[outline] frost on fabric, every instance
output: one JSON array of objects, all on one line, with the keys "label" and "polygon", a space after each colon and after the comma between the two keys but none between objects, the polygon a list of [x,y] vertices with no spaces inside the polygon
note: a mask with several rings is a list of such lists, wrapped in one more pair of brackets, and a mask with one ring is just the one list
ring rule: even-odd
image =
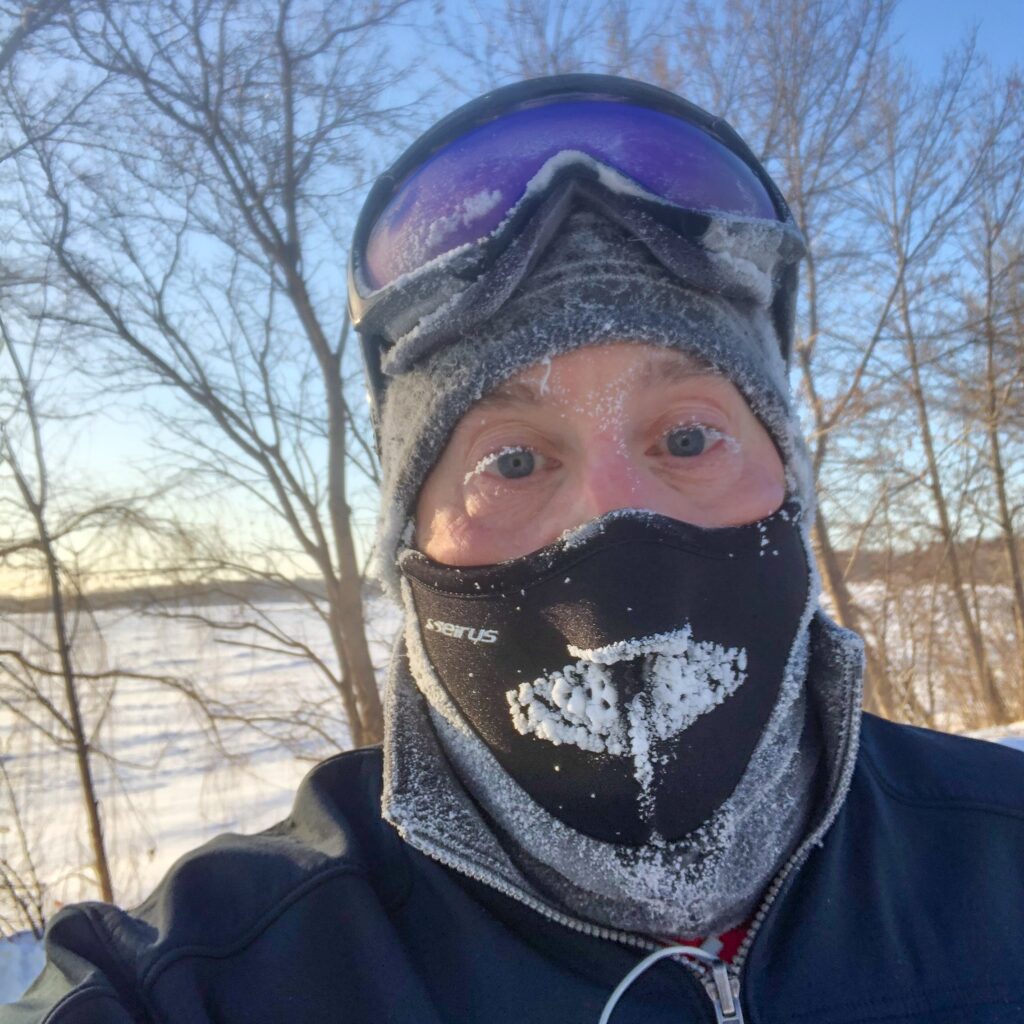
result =
[{"label": "frost on fabric", "polygon": [[[689,626],[677,630],[588,650],[569,646],[568,651],[578,661],[505,693],[515,729],[522,735],[532,735],[556,745],[571,744],[589,752],[631,756],[645,802],[654,778],[656,764],[667,755],[658,751],[655,743],[670,740],[737,691],[746,678],[747,650],[694,639]],[[612,666],[640,659],[640,674],[647,685],[621,708]]]},{"label": "frost on fabric", "polygon": [[[818,769],[828,778],[828,813],[804,842],[814,843],[829,825],[845,795],[856,754],[856,723],[859,719],[860,641],[825,620],[817,635],[825,657],[809,675],[809,621],[817,603],[818,585],[811,584],[806,611],[797,629],[776,707],[738,788],[701,828],[676,842],[657,837],[640,848],[598,841],[572,829],[534,803],[505,771],[454,706],[430,665],[415,621],[408,584],[402,580],[401,591],[407,617],[405,651],[393,662],[386,717],[384,813],[408,841],[424,852],[533,906],[556,906],[583,920],[615,929],[661,935],[704,934],[721,931],[753,916],[766,888],[806,831]],[[824,754],[813,744],[804,749],[805,693],[823,716]],[[809,560],[808,519],[799,525]],[[853,643],[857,657],[842,654]]]},{"label": "frost on fabric", "polygon": [[508,691],[507,696],[515,727],[522,735],[533,734],[556,745],[567,743],[595,753],[623,754],[627,747],[623,720],[618,708],[618,695],[609,673],[603,666],[579,661],[532,683],[523,683],[515,690]]},{"label": "frost on fabric", "polygon": [[775,225],[764,226],[751,222],[713,220],[701,241],[713,264],[727,279],[741,285],[761,306],[769,306],[773,296],[773,272],[778,260],[778,239]]}]

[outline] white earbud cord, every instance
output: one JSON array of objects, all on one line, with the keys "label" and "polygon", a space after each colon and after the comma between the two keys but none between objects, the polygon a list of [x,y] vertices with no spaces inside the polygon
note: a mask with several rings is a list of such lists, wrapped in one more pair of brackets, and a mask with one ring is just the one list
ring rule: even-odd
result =
[{"label": "white earbud cord", "polygon": [[724,963],[717,957],[703,949],[687,945],[677,945],[666,947],[653,952],[637,964],[622,980],[612,993],[605,1005],[598,1024],[609,1024],[613,1011],[624,993],[641,975],[657,962],[668,957],[690,957],[712,966],[716,989],[726,988],[718,996],[726,1005],[715,1005],[716,1015],[720,1021],[733,1021],[742,1024],[742,1013],[729,985]]}]

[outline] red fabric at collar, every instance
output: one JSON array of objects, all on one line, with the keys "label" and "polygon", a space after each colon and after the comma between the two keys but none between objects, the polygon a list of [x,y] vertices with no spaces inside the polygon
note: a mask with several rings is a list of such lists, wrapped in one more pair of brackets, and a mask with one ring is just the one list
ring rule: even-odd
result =
[{"label": "red fabric at collar", "polygon": [[[745,923],[718,936],[721,946],[716,955],[722,960],[728,963],[732,962],[749,930],[749,924]],[[679,938],[674,940],[681,944],[700,947],[705,940],[701,938]]]}]

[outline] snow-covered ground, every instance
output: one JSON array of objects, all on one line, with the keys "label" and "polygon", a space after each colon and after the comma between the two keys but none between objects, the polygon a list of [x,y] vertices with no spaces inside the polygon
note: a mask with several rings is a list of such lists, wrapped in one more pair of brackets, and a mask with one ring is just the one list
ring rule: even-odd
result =
[{"label": "snow-covered ground", "polygon": [[[214,835],[227,831],[256,832],[286,816],[297,784],[315,762],[349,745],[335,694],[306,658],[219,643],[202,623],[142,615],[134,611],[114,610],[99,612],[95,629],[82,629],[76,644],[88,669],[116,666],[201,686],[226,708],[262,713],[258,727],[222,719],[217,728],[230,758],[215,744],[198,708],[171,683],[120,680],[111,694],[104,685],[85,693],[87,721],[98,722],[97,743],[117,762],[95,764],[116,899],[129,907],[150,891],[178,857]],[[96,897],[74,761],[8,709],[0,706],[0,757],[19,802],[38,877],[46,880],[45,907],[50,915],[63,904]],[[0,905],[0,966],[0,1004],[17,998],[42,965],[38,944],[24,934],[8,938],[17,925],[5,922]],[[331,665],[337,664],[325,626],[303,605],[267,607],[267,614]],[[398,619],[393,607],[381,600],[371,606],[369,635],[375,664],[385,666]],[[7,793],[0,789],[0,860],[22,861]],[[27,634],[47,628],[44,618],[28,616],[0,623],[0,646],[22,647]],[[291,729],[282,721],[296,710],[324,732]],[[203,609],[223,619],[240,618],[240,608]],[[46,715],[26,702],[22,710],[46,725]],[[256,638],[251,631],[233,636],[235,641]]]},{"label": "snow-covered ground", "polygon": [[[226,706],[265,714],[259,729],[228,721],[221,723],[221,737],[232,759],[214,746],[194,706],[173,686],[147,681],[121,681],[112,694],[93,692],[86,701],[91,720],[99,718],[98,741],[118,762],[98,765],[99,785],[117,902],[131,906],[150,890],[178,856],[214,835],[228,830],[257,831],[286,815],[297,783],[315,761],[349,744],[331,691],[306,659],[218,643],[205,625],[114,610],[99,614],[97,634],[84,631],[77,640],[93,668],[116,665],[199,684]],[[34,868],[46,882],[47,913],[65,903],[95,896],[73,761],[26,728],[9,709],[0,711],[0,758],[25,809],[25,830],[39,860]],[[30,934],[0,940],[0,1004],[17,998],[42,967],[41,948]],[[277,605],[267,611],[331,665],[335,660],[323,625],[306,607]],[[383,667],[398,620],[394,608],[381,601],[370,609],[374,661]],[[280,720],[296,709],[324,730],[322,735],[289,733]],[[0,646],[22,642],[17,631],[43,628],[43,621],[27,619],[0,628]],[[1024,722],[1012,727],[974,733],[1024,748]],[[17,856],[16,830],[0,820],[0,858]],[[238,613],[227,607],[217,612],[228,618]]]},{"label": "snow-covered ground", "polygon": [[964,734],[979,739],[984,739],[1002,743],[1024,752],[1024,720],[1007,726],[1002,726],[976,730]]}]

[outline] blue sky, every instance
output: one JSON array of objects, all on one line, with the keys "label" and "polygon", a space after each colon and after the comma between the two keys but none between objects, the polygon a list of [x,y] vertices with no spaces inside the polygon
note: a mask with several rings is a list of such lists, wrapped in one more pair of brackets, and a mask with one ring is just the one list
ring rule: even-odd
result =
[{"label": "blue sky", "polygon": [[1024,64],[1024,0],[902,0],[893,20],[897,33],[902,36],[905,50],[925,75],[932,75],[940,69],[943,54],[956,45],[968,28],[977,24],[979,48],[1000,68],[1007,69],[1015,62]]}]

